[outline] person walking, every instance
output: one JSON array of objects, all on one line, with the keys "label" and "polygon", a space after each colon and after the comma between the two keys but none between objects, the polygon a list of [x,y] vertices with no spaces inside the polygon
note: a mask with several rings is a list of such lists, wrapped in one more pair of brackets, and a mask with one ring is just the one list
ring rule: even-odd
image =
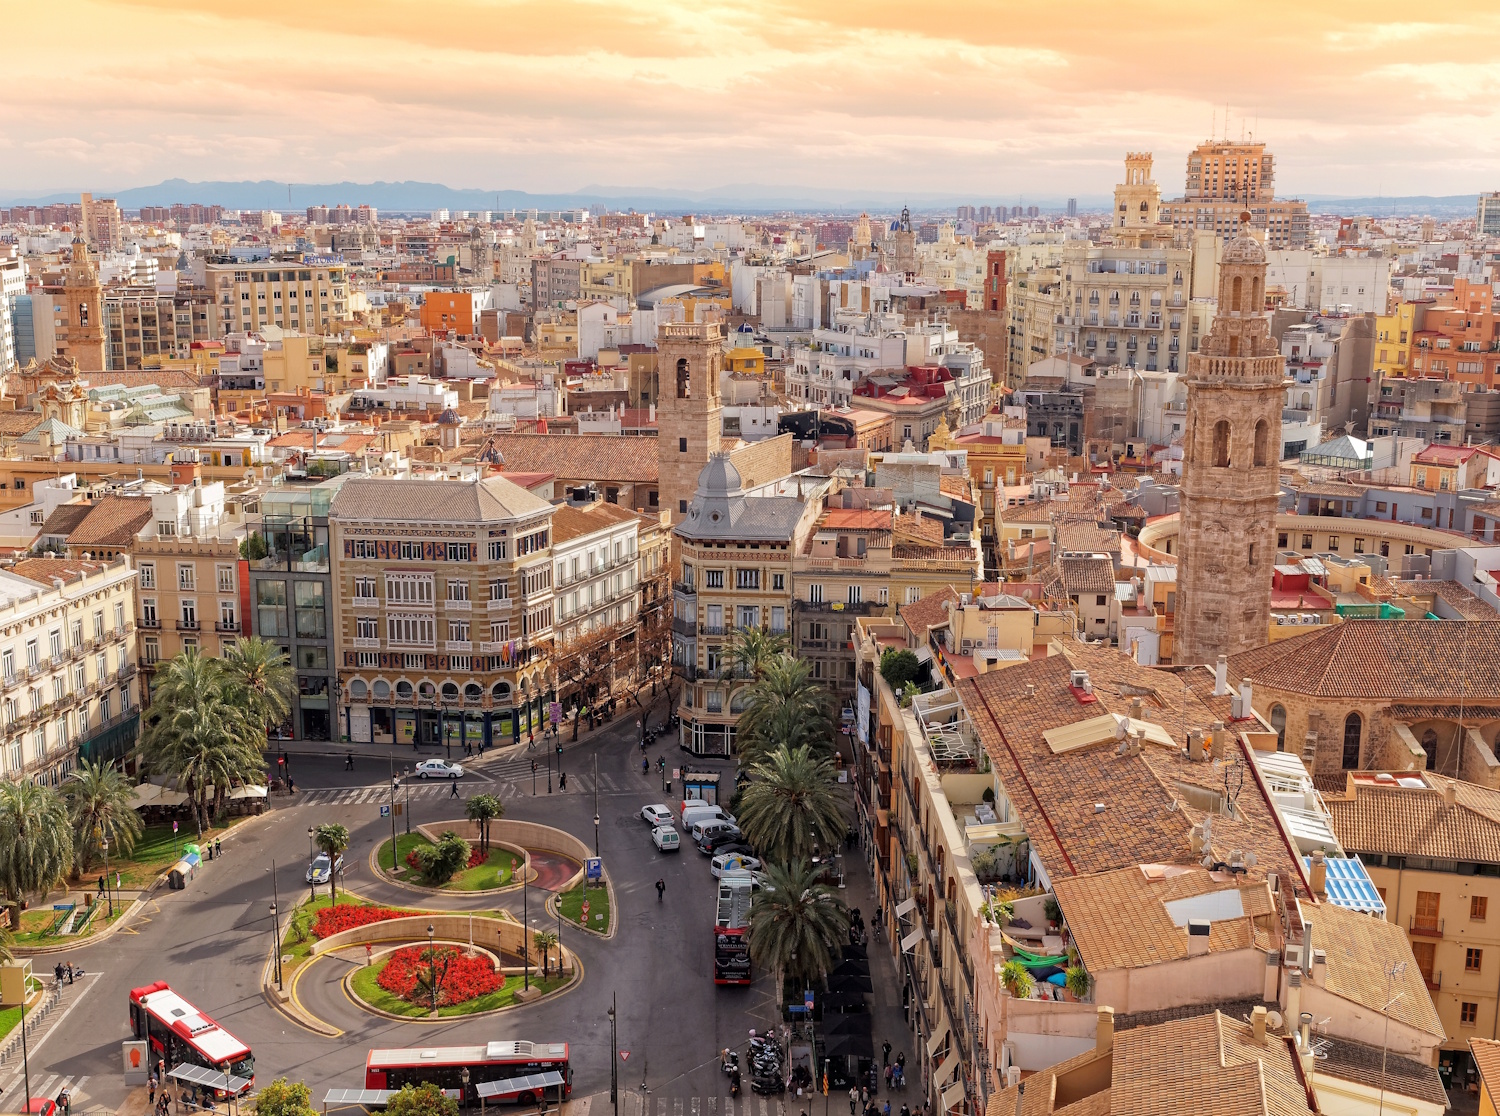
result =
[{"label": "person walking", "polygon": [[892,1045],[889,1040],[885,1040],[882,1045],[882,1065],[887,1067],[890,1063],[890,1058],[892,1049]]},{"label": "person walking", "polygon": [[559,772],[559,791],[566,791],[566,772]]},{"label": "person walking", "polygon": [[351,751],[346,753],[345,770],[353,770],[354,766],[354,758]]},{"label": "person walking", "polygon": [[664,878],[659,878],[655,885],[658,896],[659,903],[663,901],[663,896],[665,888]]},{"label": "person walking", "polygon": [[150,1077],[148,1083],[148,1100],[150,1104],[155,1105],[158,1082],[154,1072]]},{"label": "person walking", "polygon": [[214,838],[214,849],[216,858],[222,856],[222,851],[221,840],[218,838]]},{"label": "person walking", "polygon": [[460,797],[457,785],[457,779],[450,779],[450,798],[456,798]]},{"label": "person walking", "polygon": [[859,1099],[859,1094],[855,1088],[851,1086],[849,1092],[849,1098],[850,1116],[857,1116],[857,1106]]}]

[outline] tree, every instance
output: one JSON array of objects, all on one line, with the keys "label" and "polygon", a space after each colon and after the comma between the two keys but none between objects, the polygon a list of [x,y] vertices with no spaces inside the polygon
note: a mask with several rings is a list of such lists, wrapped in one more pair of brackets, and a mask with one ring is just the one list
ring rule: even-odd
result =
[{"label": "tree", "polygon": [[[558,936],[555,931],[544,929],[536,931],[533,935],[533,943],[543,959],[543,980],[548,976],[548,960],[551,949],[559,944]],[[561,956],[559,948],[559,974],[561,971]]]},{"label": "tree", "polygon": [[810,664],[783,653],[764,665],[760,676],[750,687],[744,711],[738,723],[736,738],[743,766],[753,763],[760,755],[781,745],[791,748],[807,743],[821,756],[832,753],[833,720],[827,689],[811,678]]},{"label": "tree", "polygon": [[447,1096],[439,1085],[430,1082],[419,1085],[406,1084],[398,1091],[389,1097],[385,1109],[387,1116],[458,1116],[458,1102]]},{"label": "tree", "polygon": [[915,680],[920,672],[920,662],[911,650],[888,647],[882,652],[879,669],[882,677],[891,687],[893,691],[899,694],[907,683]]},{"label": "tree", "polygon": [[815,848],[836,846],[848,828],[837,798],[835,772],[830,760],[815,757],[806,744],[791,752],[783,745],[749,770],[753,780],[741,794],[740,825],[747,839],[770,861],[784,864],[812,857]]},{"label": "tree", "polygon": [[[282,722],[289,714],[294,683],[294,670],[287,656],[278,645],[257,636],[252,636],[236,642],[227,649],[222,660],[224,673],[232,696],[243,701],[251,716],[264,730]],[[259,746],[264,747],[263,734]]]},{"label": "tree", "polygon": [[465,811],[467,819],[476,823],[479,833],[480,850],[487,856],[489,852],[489,831],[491,822],[502,818],[505,811],[503,803],[495,796],[486,794],[472,796],[467,800]]},{"label": "tree", "polygon": [[349,832],[345,826],[335,823],[325,823],[317,827],[314,834],[314,841],[317,848],[328,856],[330,865],[329,881],[331,904],[336,905],[336,888],[338,873],[335,869],[339,858],[344,851],[348,849],[350,842]]},{"label": "tree", "polygon": [[734,672],[744,677],[759,679],[769,665],[789,652],[789,638],[783,633],[772,633],[767,630],[747,626],[736,629],[731,659]]},{"label": "tree", "polygon": [[452,831],[445,831],[436,844],[419,847],[416,851],[417,861],[428,883],[438,885],[445,883],[461,868],[467,863],[469,852],[469,843]]},{"label": "tree", "polygon": [[28,782],[0,783],[0,888],[4,891],[12,930],[20,927],[20,905],[27,895],[49,888],[65,876],[72,866],[74,851],[72,831],[64,799],[52,788]]},{"label": "tree", "polygon": [[129,854],[142,832],[142,825],[134,807],[133,787],[122,772],[109,764],[85,761],[70,774],[61,791],[68,803],[73,830],[75,854],[74,873],[88,872],[103,852],[102,841],[107,839],[111,848],[123,856]]},{"label": "tree", "polygon": [[260,1090],[255,1099],[255,1116],[317,1116],[311,1104],[310,1090],[305,1084],[288,1082],[285,1077],[279,1077]]},{"label": "tree", "polygon": [[790,865],[767,864],[763,887],[752,901],[748,944],[754,960],[772,970],[778,1006],[783,1000],[786,977],[804,981],[827,973],[832,966],[835,948],[847,936],[851,914],[833,889],[819,882],[808,863],[800,860]]},{"label": "tree", "polygon": [[[626,624],[607,627],[598,627],[576,634],[561,645],[554,659],[559,682],[558,691],[562,695],[565,685],[571,688],[577,707],[581,709],[587,698],[588,691],[603,682],[607,685],[615,664],[615,641],[632,631]],[[577,739],[581,717],[575,716],[573,727],[573,740]]]},{"label": "tree", "polygon": [[263,536],[257,532],[252,532],[239,544],[240,558],[250,561],[258,561],[263,559],[268,555],[269,551],[267,544]]}]

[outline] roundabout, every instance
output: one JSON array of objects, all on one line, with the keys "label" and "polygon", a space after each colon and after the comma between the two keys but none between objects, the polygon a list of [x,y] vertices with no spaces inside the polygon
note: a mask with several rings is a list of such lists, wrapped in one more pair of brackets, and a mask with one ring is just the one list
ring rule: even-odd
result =
[{"label": "roundabout", "polygon": [[[543,997],[572,983],[579,976],[576,964],[561,970],[562,958],[549,955],[541,973],[533,974],[523,968],[521,957],[503,958],[486,949],[469,949],[462,943],[437,941],[430,947],[424,943],[394,947],[374,956],[371,963],[346,973],[343,984],[346,992],[356,1005],[381,1016],[404,1020],[443,1020],[491,1014],[509,1007]],[[513,959],[514,966],[502,963]]]}]

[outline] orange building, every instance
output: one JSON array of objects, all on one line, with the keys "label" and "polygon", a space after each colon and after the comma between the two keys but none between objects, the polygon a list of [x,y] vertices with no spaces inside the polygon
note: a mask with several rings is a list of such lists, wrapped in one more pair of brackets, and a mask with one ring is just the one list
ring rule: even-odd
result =
[{"label": "orange building", "polygon": [[469,335],[475,333],[475,319],[472,293],[465,291],[435,291],[427,293],[420,309],[419,319],[423,328],[433,334],[451,331],[461,335]]},{"label": "orange building", "polygon": [[1500,315],[1496,314],[1490,286],[1457,278],[1450,294],[1439,295],[1434,304],[1426,308],[1421,329],[1414,332],[1411,362],[1412,375],[1459,381],[1471,385],[1483,384],[1487,389],[1494,389],[1500,373]]}]

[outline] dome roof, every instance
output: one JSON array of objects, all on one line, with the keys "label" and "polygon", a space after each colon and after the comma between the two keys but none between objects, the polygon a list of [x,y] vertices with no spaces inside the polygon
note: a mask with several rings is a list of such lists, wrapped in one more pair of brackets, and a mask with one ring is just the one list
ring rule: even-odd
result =
[{"label": "dome roof", "polygon": [[444,425],[462,425],[463,419],[454,408],[447,408],[438,416],[437,423]]},{"label": "dome roof", "polygon": [[698,481],[697,495],[707,498],[724,496],[741,492],[741,478],[726,452],[712,456],[700,473]]},{"label": "dome roof", "polygon": [[1249,233],[1250,214],[1243,212],[1240,216],[1240,233],[1225,246],[1221,262],[1225,264],[1263,264],[1267,261],[1263,244]]}]

